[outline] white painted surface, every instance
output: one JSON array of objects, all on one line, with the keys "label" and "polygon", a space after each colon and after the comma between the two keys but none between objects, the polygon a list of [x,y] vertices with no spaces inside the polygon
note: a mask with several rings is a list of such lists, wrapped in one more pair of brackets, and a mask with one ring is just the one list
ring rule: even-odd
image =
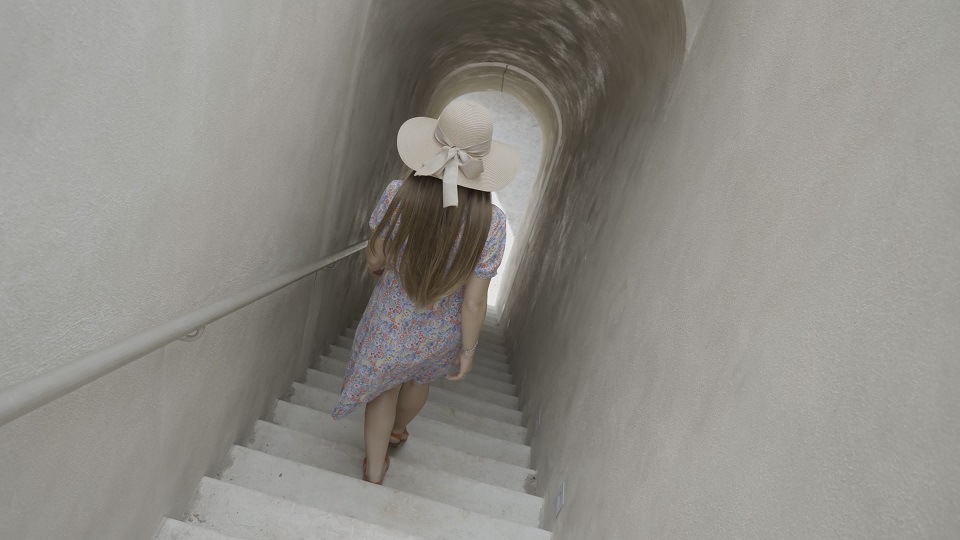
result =
[{"label": "white painted surface", "polygon": [[[564,480],[567,498],[554,530],[558,539],[605,538],[954,538],[960,530],[960,331],[960,153],[960,61],[960,3],[940,0],[912,2],[752,1],[710,3],[663,118],[643,127],[641,95],[615,101],[624,123],[598,113],[597,146],[620,148],[617,161],[584,161],[560,172],[542,207],[547,210],[527,251],[531,262],[520,270],[505,318],[515,357],[532,362],[522,392],[528,408],[543,407],[543,426],[534,446],[541,493],[552,501]],[[606,191],[595,198],[585,196],[584,178],[601,178]]]},{"label": "white painted surface", "polygon": [[[498,373],[495,369],[487,368],[487,371],[475,373],[473,378],[468,377],[461,381],[456,382],[443,379],[435,381],[430,385],[434,388],[453,392],[463,395],[482,399],[496,405],[513,410],[519,410],[517,396],[502,391],[489,388],[489,385],[481,385],[475,384],[476,380],[491,373]],[[336,354],[338,358],[322,355],[316,367],[323,371],[342,376],[345,372],[348,361],[349,353],[345,350],[330,352]],[[476,367],[484,369],[485,364],[480,364],[478,358]]]},{"label": "white painted surface", "polygon": [[[437,403],[455,407],[461,410],[500,421],[520,425],[522,413],[519,409],[505,407],[501,405],[488,402],[482,399],[456,391],[432,386],[429,400]],[[342,380],[345,368],[343,362],[322,362],[319,366],[319,371],[335,376]]]},{"label": "white painted surface", "polygon": [[154,540],[236,540],[235,537],[226,536],[212,529],[206,529],[192,524],[177,520],[166,518],[156,536]]},{"label": "white painted surface", "polygon": [[481,514],[384,486],[377,486],[361,480],[240,447],[236,447],[230,452],[230,465],[219,474],[225,481],[333,513],[343,515],[429,539],[447,539],[482,540],[493,538],[508,540],[550,539],[549,532]]},{"label": "white painted surface", "polygon": [[[366,3],[321,2],[307,6],[275,1],[246,6],[224,1],[192,5],[64,1],[9,5],[4,11],[0,48],[5,51],[0,99],[0,142],[4,196],[0,199],[1,309],[0,385],[8,385],[312,260],[343,247],[357,223],[352,213],[341,213],[338,143],[347,133],[344,112],[349,110],[356,48]],[[370,196],[354,192],[355,205],[361,206]],[[334,236],[323,232],[334,228],[344,231]]]},{"label": "white painted surface", "polygon": [[[482,368],[476,372],[486,375],[493,373],[510,378],[511,367],[506,361],[506,357],[501,353],[497,353],[480,350],[478,349],[474,362],[474,368]],[[329,356],[325,355],[324,358],[328,358],[345,362],[349,360],[351,353],[350,345],[341,341],[341,345],[333,344],[329,350]]]},{"label": "white painted surface", "polygon": [[[434,419],[426,415],[421,415],[413,420],[410,429],[417,433],[417,437],[451,448],[503,462],[525,467],[529,464],[530,448],[524,444],[507,440]],[[299,405],[308,406],[328,415],[336,404],[328,395],[324,395],[305,385],[294,383],[290,402]],[[361,425],[363,421],[363,411],[362,407],[345,417],[342,421]]]},{"label": "white painted surface", "polygon": [[[355,88],[368,2],[159,3],[66,1],[6,3],[0,10],[0,343],[0,387],[16,383],[339,249],[366,234],[365,217],[375,199],[373,184],[386,160],[344,151],[360,135],[368,143],[377,137],[353,130],[388,123],[391,106],[366,103],[360,115],[354,105],[368,90]],[[325,275],[316,289],[308,279],[215,323],[195,343],[175,343],[6,426],[0,432],[0,522],[10,538],[147,538],[157,530],[163,516],[180,513],[200,477],[251,426],[317,351],[359,310],[365,288],[358,283],[358,260]],[[312,297],[337,309],[325,309],[305,333],[303,320]]]},{"label": "white painted surface", "polygon": [[[421,416],[508,441],[519,443],[526,443],[526,431],[524,427],[469,413],[460,409],[428,400],[421,412]],[[299,400],[311,400],[310,407],[320,410],[332,410],[339,399],[342,382],[341,378],[313,370],[308,370],[306,384],[294,389],[301,390],[290,397],[291,402],[307,405]]]},{"label": "white painted surface", "polygon": [[[386,487],[397,489],[480,513],[528,526],[538,527],[543,500],[536,496],[466,478],[426,465],[418,465],[394,456],[391,460],[389,472],[384,481]],[[360,447],[329,441],[267,422],[257,422],[252,437],[245,446],[279,457],[360,479],[364,452]]]},{"label": "white painted surface", "polygon": [[[528,468],[504,463],[452,449],[412,436],[408,441],[396,454],[406,461],[432,467],[465,477],[523,492],[528,481],[536,473]],[[355,422],[334,421],[329,413],[315,410],[280,401],[269,418],[271,422],[327,440],[360,448],[364,447],[362,431],[358,430]]]},{"label": "white painted surface", "polygon": [[187,519],[201,526],[239,538],[251,540],[298,540],[305,539],[328,540],[353,540],[357,539],[382,540],[417,540],[421,537],[379,526],[340,514],[330,512],[227,482],[223,482],[210,478],[203,478],[188,512]]},{"label": "white painted surface", "polygon": [[539,528],[544,499],[526,492],[535,481],[533,471],[511,464],[517,455],[528,461],[530,447],[471,431],[453,423],[418,417],[409,425],[410,437],[401,448],[390,450],[391,461],[382,486],[362,481],[364,436],[361,415],[355,414],[336,422],[329,413],[339,395],[296,383],[288,393],[300,406],[278,401],[268,421],[257,421],[245,446],[233,446],[213,478],[203,478],[183,518],[187,523],[166,521],[157,536],[162,540],[178,534],[195,534],[194,526],[244,538],[381,538],[400,530],[425,538],[547,540],[552,534]]}]

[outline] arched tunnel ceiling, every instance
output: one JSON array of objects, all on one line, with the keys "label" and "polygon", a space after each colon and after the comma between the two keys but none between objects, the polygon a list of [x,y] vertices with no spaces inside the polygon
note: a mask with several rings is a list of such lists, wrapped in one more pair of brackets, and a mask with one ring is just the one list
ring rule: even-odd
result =
[{"label": "arched tunnel ceiling", "polygon": [[[616,195],[625,183],[633,181],[630,170],[613,166],[625,157],[634,158],[641,152],[650,126],[660,110],[686,50],[684,6],[680,0],[570,0],[453,2],[419,1],[374,3],[370,33],[379,50],[370,57],[395,70],[390,126],[392,133],[407,116],[436,112],[438,104],[429,102],[439,94],[445,102],[471,90],[489,89],[489,80],[474,83],[449,76],[468,64],[503,63],[520,68],[542,83],[555,100],[555,105],[520,94],[545,127],[543,177],[525,236],[529,247],[514,268],[505,268],[507,288],[531,288],[529,294],[536,294],[537,272],[570,264],[557,254],[583,251],[596,242],[603,221],[622,209]],[[558,111],[563,132],[549,134],[551,123],[543,120]],[[445,94],[441,85],[451,86]]]},{"label": "arched tunnel ceiling", "polygon": [[[555,96],[564,116],[583,131],[604,121],[601,112],[616,109],[617,100],[630,99],[635,106],[662,91],[680,61],[684,47],[684,12],[680,0],[641,0],[523,1],[491,0],[483,2],[453,2],[425,1],[377,4],[374,9],[390,11],[389,24],[401,39],[407,74],[416,78],[415,92],[421,96],[430,93],[433,85],[461,66],[482,62],[506,63],[527,71],[546,85]],[[656,103],[644,103],[643,111],[650,114]]]},{"label": "arched tunnel ceiling", "polygon": [[[548,104],[534,92],[513,92],[535,113],[544,129],[544,148],[540,182],[535,187],[525,229],[518,237],[518,250],[509,267],[503,268],[503,290],[510,293],[504,309],[509,314],[512,304],[536,298],[542,285],[538,276],[547,271],[559,275],[563,285],[593,258],[590,253],[601,241],[603,227],[625,211],[620,195],[626,185],[637,182],[637,164],[686,51],[687,18],[682,0],[489,0],[482,2],[445,2],[437,0],[397,0],[372,3],[365,31],[363,59],[355,92],[349,146],[377,150],[378,156],[373,166],[364,152],[348,152],[338,174],[367,186],[370,193],[380,193],[384,180],[402,173],[403,166],[395,157],[395,132],[407,118],[435,112],[459,94],[488,89],[490,82],[463,68],[475,64],[504,63],[530,74],[555,98]],[[366,222],[362,211],[357,211],[356,223]],[[701,6],[710,0],[688,0]]]}]

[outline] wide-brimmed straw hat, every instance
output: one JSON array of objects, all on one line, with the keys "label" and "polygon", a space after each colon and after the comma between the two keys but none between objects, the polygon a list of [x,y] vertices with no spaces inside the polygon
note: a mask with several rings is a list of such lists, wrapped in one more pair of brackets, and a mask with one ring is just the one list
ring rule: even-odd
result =
[{"label": "wide-brimmed straw hat", "polygon": [[457,185],[488,192],[501,189],[511,182],[516,173],[519,159],[517,153],[510,147],[493,139],[493,125],[489,112],[478,104],[467,101],[458,101],[450,104],[442,111],[438,119],[423,117],[416,117],[406,121],[400,128],[397,138],[398,152],[403,162],[419,176],[432,176],[443,180],[443,207],[458,205]]}]

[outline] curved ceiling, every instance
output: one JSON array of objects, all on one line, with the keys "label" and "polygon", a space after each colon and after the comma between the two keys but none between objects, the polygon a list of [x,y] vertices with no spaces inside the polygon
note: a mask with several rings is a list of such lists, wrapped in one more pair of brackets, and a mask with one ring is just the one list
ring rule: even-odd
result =
[{"label": "curved ceiling", "polygon": [[[358,124],[355,128],[365,144],[391,148],[397,127],[408,117],[438,112],[449,100],[471,91],[496,88],[497,83],[526,103],[544,127],[544,152],[539,191],[524,238],[517,239],[528,246],[515,268],[507,268],[505,287],[530,288],[528,294],[537,294],[537,275],[546,269],[572,271],[568,256],[588,249],[595,243],[604,220],[623,210],[617,197],[623,183],[635,181],[630,170],[616,168],[623,157],[641,154],[645,139],[665,101],[668,87],[678,72],[686,47],[686,22],[682,0],[487,0],[483,2],[455,2],[432,0],[373,2],[367,27],[365,59],[358,88]],[[396,161],[382,164],[383,177],[398,173]]]}]

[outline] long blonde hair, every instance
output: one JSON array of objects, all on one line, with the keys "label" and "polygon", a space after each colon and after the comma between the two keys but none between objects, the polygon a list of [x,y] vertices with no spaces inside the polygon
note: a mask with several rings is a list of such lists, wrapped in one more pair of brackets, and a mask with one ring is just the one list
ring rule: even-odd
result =
[{"label": "long blonde hair", "polygon": [[[437,178],[415,176],[411,173],[404,181],[388,207],[384,217],[373,232],[372,239],[384,236],[384,252],[387,264],[393,266],[408,297],[420,308],[425,308],[455,291],[467,282],[480,258],[491,225],[492,206],[490,193],[458,186],[459,206],[442,208],[442,182]],[[373,250],[374,241],[367,248]]]}]

